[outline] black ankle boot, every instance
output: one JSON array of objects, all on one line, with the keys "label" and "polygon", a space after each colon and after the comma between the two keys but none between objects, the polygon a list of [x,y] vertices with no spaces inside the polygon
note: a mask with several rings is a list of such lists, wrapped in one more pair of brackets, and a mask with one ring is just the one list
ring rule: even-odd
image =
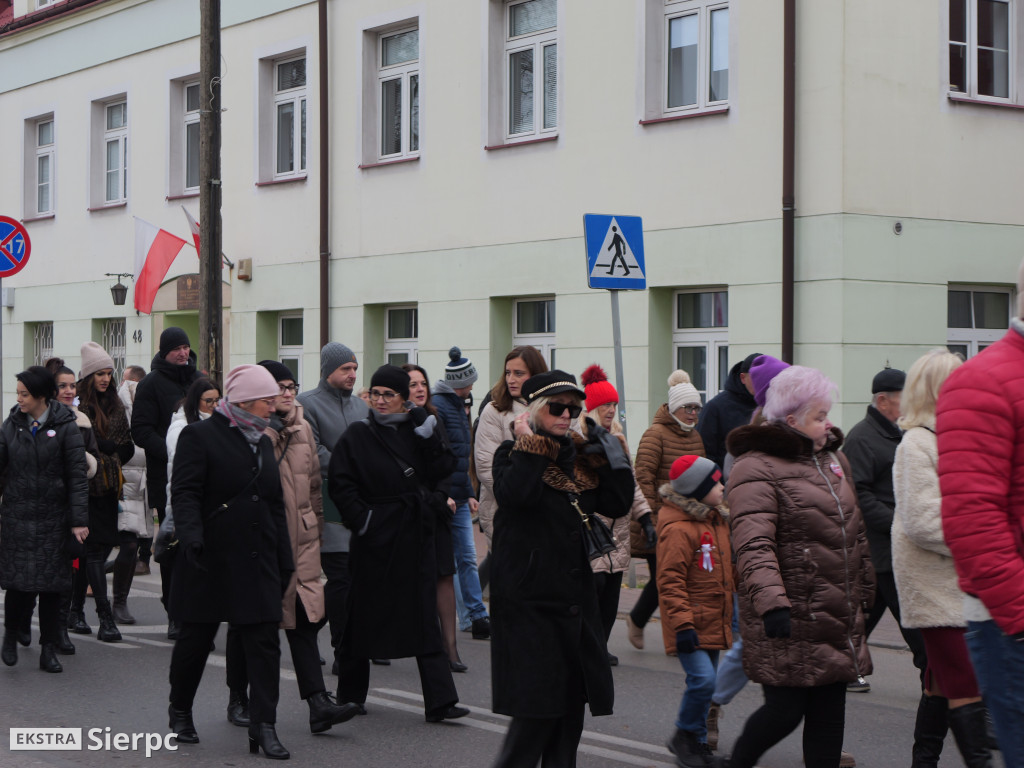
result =
[{"label": "black ankle boot", "polygon": [[190,744],[199,743],[199,738],[197,734],[192,715],[191,709],[176,709],[172,703],[168,707],[169,723],[169,729],[176,734],[176,738],[177,742]]},{"label": "black ankle boot", "polygon": [[96,608],[100,621],[100,628],[97,633],[97,639],[103,642],[113,643],[122,641],[122,637],[114,621],[110,604],[106,599],[96,599]]},{"label": "black ankle boot", "polygon": [[328,730],[334,725],[348,721],[359,713],[359,706],[352,703],[336,704],[325,691],[320,691],[309,696],[307,700],[310,713],[309,720],[311,733],[320,733]]},{"label": "black ankle boot", "polygon": [[266,757],[273,759],[290,759],[290,754],[283,746],[279,740],[273,723],[251,723],[248,730],[249,738],[249,752],[256,755],[261,747]]},{"label": "black ankle boot", "polygon": [[6,666],[14,666],[18,659],[16,634],[6,629],[5,631],[2,643],[2,650],[0,650],[0,658]]},{"label": "black ankle boot", "polygon": [[64,655],[74,655],[76,650],[68,634],[68,622],[70,610],[71,596],[71,592],[66,592],[61,594],[58,612],[58,634],[56,648],[58,653]]},{"label": "black ankle boot", "polygon": [[85,635],[92,635],[92,630],[85,621],[84,616],[82,611],[71,608],[68,613],[67,628],[70,632]]},{"label": "black ankle boot", "polygon": [[915,726],[911,768],[933,768],[938,765],[945,737],[948,730],[948,699],[940,696],[922,695],[918,708]]},{"label": "black ankle boot", "polygon": [[113,617],[118,624],[127,625],[135,624],[136,620],[128,610],[127,601],[135,572],[135,563],[134,559],[122,562],[119,558],[114,561],[113,576]]},{"label": "black ankle boot", "polygon": [[241,727],[248,727],[251,723],[248,707],[249,702],[246,693],[242,691],[231,690],[229,696],[229,702],[227,708],[227,719],[234,725]]},{"label": "black ankle boot", "polygon": [[955,708],[950,708],[948,716],[950,728],[953,732],[958,747],[967,768],[990,768],[994,765],[991,751],[988,746],[988,737],[986,721],[986,708],[981,701]]},{"label": "black ankle boot", "polygon": [[56,653],[56,646],[52,643],[44,643],[40,648],[39,666],[41,670],[51,673],[59,673],[63,672],[63,668],[58,659]]}]

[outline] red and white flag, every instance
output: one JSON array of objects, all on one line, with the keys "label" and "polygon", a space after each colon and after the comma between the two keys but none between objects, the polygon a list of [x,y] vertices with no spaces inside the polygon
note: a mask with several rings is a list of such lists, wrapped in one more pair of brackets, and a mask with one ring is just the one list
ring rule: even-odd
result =
[{"label": "red and white flag", "polygon": [[200,225],[193,217],[183,205],[182,209],[186,216],[192,234],[198,258],[200,251]]},{"label": "red and white flag", "polygon": [[136,310],[150,315],[156,294],[173,261],[186,243],[183,239],[140,219],[135,218],[135,279],[134,302]]}]

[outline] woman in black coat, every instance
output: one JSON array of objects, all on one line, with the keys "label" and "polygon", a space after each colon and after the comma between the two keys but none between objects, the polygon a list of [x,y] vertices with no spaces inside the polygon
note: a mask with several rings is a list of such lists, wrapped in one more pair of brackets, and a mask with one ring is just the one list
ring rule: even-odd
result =
[{"label": "woman in black coat", "polygon": [[352,583],[348,621],[340,652],[338,701],[364,704],[369,686],[369,660],[416,656],[428,723],[465,716],[470,710],[457,706],[458,696],[443,646],[437,612],[435,534],[438,487],[453,471],[456,460],[441,436],[436,418],[419,406],[407,411],[410,375],[397,366],[384,365],[371,378],[371,411],[367,419],[353,424],[345,432],[332,453],[328,474],[330,494],[352,534],[350,561]]},{"label": "woman in black coat", "polygon": [[117,394],[113,376],[114,361],[99,344],[89,341],[81,346],[82,365],[77,386],[79,409],[91,421],[97,446],[97,473],[89,480],[89,539],[86,543],[85,564],[75,574],[68,622],[70,630],[80,634],[88,634],[92,631],[84,621],[83,611],[87,585],[91,588],[100,625],[96,638],[104,642],[117,642],[121,640],[107,595],[105,564],[114,546],[132,547],[131,556],[133,564],[138,540],[133,534],[121,540],[118,534],[118,514],[123,478],[120,467],[132,458],[134,451],[126,409]]},{"label": "woman in black coat", "polygon": [[172,614],[181,625],[170,663],[170,726],[181,743],[199,742],[192,716],[192,705],[219,622],[228,621],[240,637],[251,689],[249,739],[251,753],[262,747],[267,756],[282,759],[290,756],[278,740],[275,728],[280,669],[278,626],[282,619],[282,596],[294,569],[278,466],[269,438],[264,434],[279,393],[277,382],[263,366],[243,365],[231,370],[225,381],[225,397],[210,418],[186,426],[177,443],[171,485],[172,510],[177,538],[184,556],[176,562],[170,596]]},{"label": "woman in black coat", "polygon": [[635,486],[629,463],[618,439],[592,426],[587,440],[570,431],[571,420],[579,416],[585,395],[572,375],[557,370],[532,376],[521,388],[530,410],[514,420],[515,441],[505,441],[496,452],[494,462],[494,491],[499,509],[495,516],[491,593],[493,711],[514,718],[494,768],[531,768],[542,760],[545,768],[573,765],[583,726],[585,701],[594,716],[612,713],[614,693],[604,632],[588,557],[581,511],[613,518],[628,514]]},{"label": "woman in black coat", "polygon": [[38,594],[41,638],[40,668],[51,673],[63,671],[55,653],[58,636],[60,595],[71,588],[70,539],[80,544],[88,537],[88,497],[84,443],[73,412],[56,400],[56,386],[52,375],[42,367],[34,366],[16,375],[17,403],[0,429],[0,472],[4,477],[3,497],[0,506],[0,588],[5,589],[5,629],[1,658],[8,667],[17,663],[16,635],[25,615],[30,614]]}]

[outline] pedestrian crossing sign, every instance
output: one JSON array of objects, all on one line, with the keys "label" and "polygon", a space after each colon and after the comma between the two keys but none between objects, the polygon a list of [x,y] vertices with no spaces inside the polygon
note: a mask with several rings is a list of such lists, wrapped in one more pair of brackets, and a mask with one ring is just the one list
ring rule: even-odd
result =
[{"label": "pedestrian crossing sign", "polygon": [[596,289],[646,290],[646,283],[642,220],[639,216],[584,214],[585,241],[587,256],[588,287]]}]

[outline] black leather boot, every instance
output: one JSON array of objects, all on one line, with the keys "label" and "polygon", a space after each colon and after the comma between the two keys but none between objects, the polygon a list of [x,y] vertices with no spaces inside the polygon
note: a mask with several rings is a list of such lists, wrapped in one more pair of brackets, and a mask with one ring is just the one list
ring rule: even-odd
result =
[{"label": "black leather boot", "polygon": [[180,743],[186,743],[190,744],[199,743],[199,738],[196,731],[192,715],[191,708],[187,709],[176,709],[172,703],[168,707],[169,723],[169,729],[176,734],[176,740]]},{"label": "black leather boot", "polygon": [[114,619],[118,624],[127,625],[135,624],[136,620],[128,610],[127,601],[135,572],[135,559],[124,562],[119,558],[114,560],[113,577],[113,604],[112,608]]},{"label": "black leather boot", "polygon": [[5,630],[2,643],[2,649],[0,649],[0,658],[6,666],[14,666],[17,662],[18,658],[16,634],[8,630]]},{"label": "black leather boot", "polygon": [[229,696],[229,702],[227,706],[227,719],[234,725],[241,727],[248,727],[251,723],[248,707],[249,704],[247,695],[245,691],[231,690]]},{"label": "black leather boot", "polygon": [[71,598],[71,593],[69,592],[61,593],[61,597],[58,612],[58,634],[56,648],[58,653],[64,655],[75,655],[76,649],[69,636],[68,632],[68,628]]},{"label": "black leather boot", "polygon": [[938,766],[945,737],[948,730],[948,699],[940,696],[931,696],[923,694],[919,703],[915,726],[911,768],[931,768]]},{"label": "black leather boot", "polygon": [[56,646],[52,643],[44,643],[41,647],[39,661],[39,665],[40,669],[49,673],[59,673],[63,672],[63,668],[58,659],[56,653]]},{"label": "black leather boot", "polygon": [[32,607],[25,616],[17,633],[17,642],[24,647],[31,646],[31,621],[33,613],[35,609],[36,600],[33,596]]},{"label": "black leather boot", "polygon": [[290,759],[290,754],[283,746],[277,736],[274,723],[251,723],[248,730],[249,738],[249,752],[256,755],[261,747],[266,757],[273,759]]},{"label": "black leather boot", "polygon": [[97,639],[103,642],[113,643],[122,641],[122,637],[114,621],[110,604],[106,599],[96,598],[96,608],[100,621],[100,628],[97,633]]},{"label": "black leather boot", "polygon": [[986,708],[981,701],[959,707],[949,709],[948,718],[950,728],[953,732],[958,747],[967,768],[993,768],[992,751],[988,748],[988,737],[986,721]]},{"label": "black leather boot", "polygon": [[67,625],[68,630],[73,633],[87,635],[92,634],[92,630],[84,620],[84,606],[87,581],[84,568],[80,568],[73,571],[72,586]]},{"label": "black leather boot", "polygon": [[309,696],[307,700],[310,713],[309,720],[311,733],[319,733],[329,730],[333,725],[342,723],[351,719],[359,713],[359,706],[352,703],[338,704],[324,691],[320,691]]}]

